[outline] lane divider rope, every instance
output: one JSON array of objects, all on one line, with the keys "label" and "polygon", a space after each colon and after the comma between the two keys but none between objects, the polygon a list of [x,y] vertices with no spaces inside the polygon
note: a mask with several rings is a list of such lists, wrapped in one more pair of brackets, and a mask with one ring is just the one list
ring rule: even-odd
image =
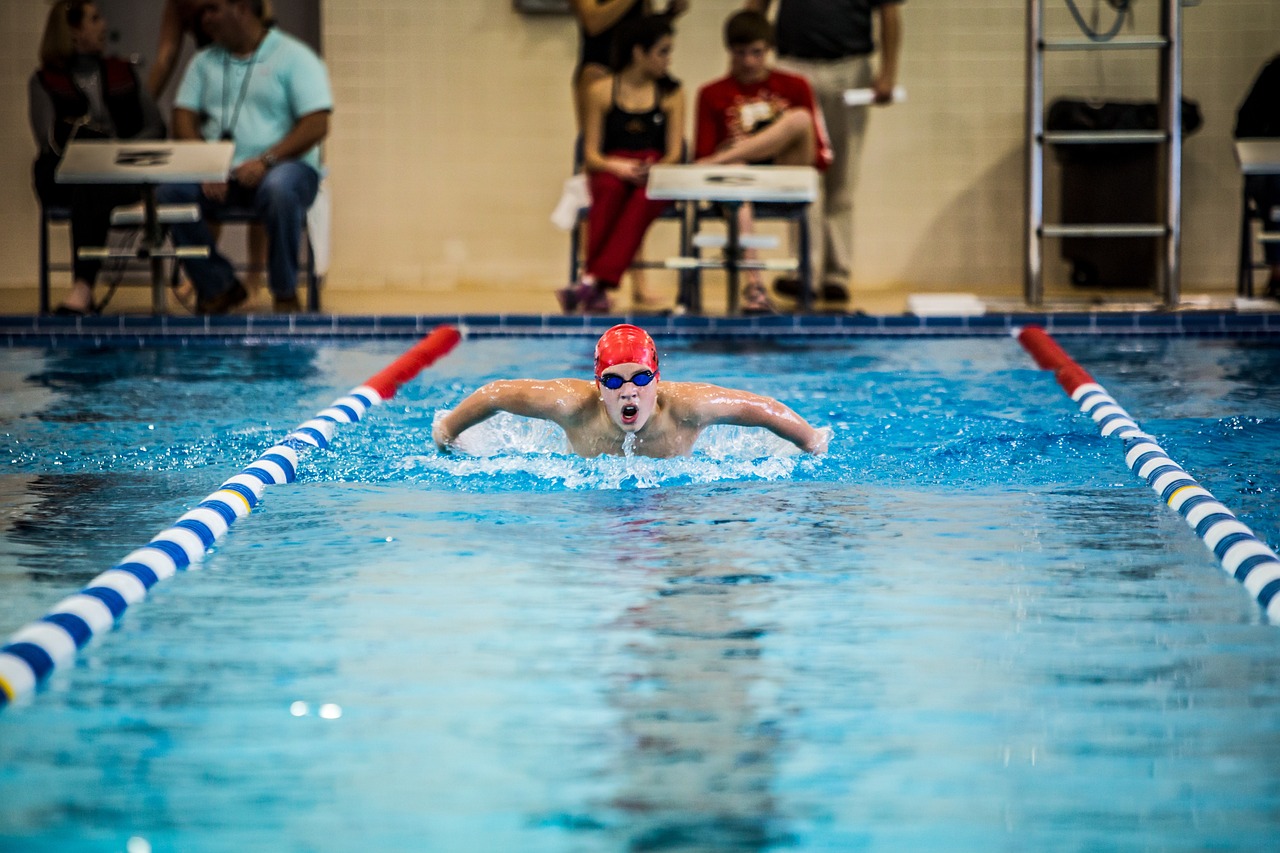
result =
[{"label": "lane divider rope", "polygon": [[359,422],[369,410],[391,398],[403,384],[453,348],[462,336],[452,326],[440,326],[370,379],[307,420],[167,528],[94,579],[79,592],[60,601],[41,618],[16,631],[0,649],[0,708],[35,690],[59,666],[73,659],[95,636],[110,631],[129,606],[142,600],[153,586],[181,571],[198,567],[206,553],[237,519],[247,516],[262,499],[266,487],[295,481],[300,453],[327,448],[338,425]]},{"label": "lane divider rope", "polygon": [[1115,436],[1123,442],[1126,463],[1136,476],[1148,483],[1164,502],[1177,511],[1213,554],[1225,571],[1243,584],[1256,599],[1272,624],[1280,624],[1280,558],[1226,507],[1169,456],[1088,372],[1072,359],[1042,327],[1029,326],[1015,331],[1014,335],[1042,369],[1053,371],[1059,383],[1084,414],[1094,420],[1103,436]]}]

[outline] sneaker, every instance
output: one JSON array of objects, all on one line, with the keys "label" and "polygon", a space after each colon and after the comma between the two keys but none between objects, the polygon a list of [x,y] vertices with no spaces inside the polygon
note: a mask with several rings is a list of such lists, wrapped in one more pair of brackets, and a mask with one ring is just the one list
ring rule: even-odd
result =
[{"label": "sneaker", "polygon": [[802,290],[801,280],[797,277],[779,277],[774,280],[773,285],[773,291],[779,295],[797,299],[801,298]]},{"label": "sneaker", "polygon": [[1280,274],[1274,273],[1269,277],[1265,293],[1266,298],[1271,299],[1280,299]]},{"label": "sneaker", "polygon": [[206,299],[202,297],[197,299],[196,313],[204,315],[223,315],[247,301],[248,294],[240,280],[235,280],[228,289],[217,295]]},{"label": "sneaker", "polygon": [[277,297],[273,298],[273,312],[279,314],[289,314],[300,313],[302,310],[302,306],[296,294],[286,297]]},{"label": "sneaker", "polygon": [[564,314],[573,314],[591,297],[595,290],[593,285],[585,283],[571,285],[556,291],[556,296]]},{"label": "sneaker", "polygon": [[171,292],[175,299],[184,309],[193,314],[198,313],[197,308],[198,296],[194,287],[190,282],[184,278],[172,287]]},{"label": "sneaker", "polygon": [[847,302],[849,299],[849,292],[846,286],[838,282],[828,281],[823,283],[821,290],[821,298],[826,301],[839,302]]},{"label": "sneaker", "polygon": [[583,309],[586,314],[610,314],[612,309],[610,298],[606,290],[597,286],[592,288],[591,292],[583,302]]},{"label": "sneaker", "polygon": [[750,282],[743,288],[742,297],[741,313],[745,315],[770,315],[778,313],[776,308],[770,300],[763,284],[759,280]]}]

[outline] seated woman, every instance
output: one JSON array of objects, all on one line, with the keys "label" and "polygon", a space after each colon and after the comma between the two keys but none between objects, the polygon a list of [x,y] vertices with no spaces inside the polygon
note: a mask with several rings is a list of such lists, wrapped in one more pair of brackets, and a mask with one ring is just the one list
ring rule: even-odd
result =
[{"label": "seated woman", "polygon": [[29,82],[30,122],[40,152],[34,165],[34,185],[43,206],[70,207],[74,282],[70,293],[55,312],[62,316],[83,316],[94,312],[93,287],[102,262],[77,257],[80,246],[102,246],[106,243],[111,209],[140,199],[140,187],[109,185],[70,186],[56,183],[54,174],[68,142],[74,138],[163,138],[164,125],[156,106],[139,81],[131,64],[122,58],[104,56],[107,24],[93,0],[57,0],[50,9],[40,47],[40,66]]},{"label": "seated woman", "polygon": [[584,124],[584,160],[592,201],[588,216],[588,235],[585,273],[580,281],[556,293],[565,312],[607,313],[611,307],[608,292],[615,289],[637,253],[648,227],[669,202],[649,200],[645,190],[649,168],[656,163],[672,164],[681,160],[683,144],[684,98],[680,84],[668,75],[673,47],[673,28],[667,16],[645,16],[620,26],[615,42],[615,74],[596,81],[587,91]]}]

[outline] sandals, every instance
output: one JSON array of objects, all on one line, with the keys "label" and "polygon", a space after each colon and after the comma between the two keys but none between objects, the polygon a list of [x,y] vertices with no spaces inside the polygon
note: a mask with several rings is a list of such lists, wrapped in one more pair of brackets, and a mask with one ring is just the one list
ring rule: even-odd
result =
[{"label": "sandals", "polygon": [[767,291],[762,281],[756,278],[747,283],[742,292],[742,302],[740,310],[743,315],[773,315],[779,313],[767,295]]}]

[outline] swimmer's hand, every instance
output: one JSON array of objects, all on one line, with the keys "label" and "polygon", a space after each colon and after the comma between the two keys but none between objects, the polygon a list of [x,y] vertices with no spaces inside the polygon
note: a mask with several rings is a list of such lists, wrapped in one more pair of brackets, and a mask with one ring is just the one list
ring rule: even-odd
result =
[{"label": "swimmer's hand", "polygon": [[825,427],[818,429],[814,429],[811,437],[805,444],[803,449],[810,454],[818,455],[827,453],[830,439],[833,433],[831,429]]},{"label": "swimmer's hand", "polygon": [[445,428],[441,419],[433,425],[432,432],[433,439],[439,451],[446,454],[451,453],[456,437],[450,434]]}]

